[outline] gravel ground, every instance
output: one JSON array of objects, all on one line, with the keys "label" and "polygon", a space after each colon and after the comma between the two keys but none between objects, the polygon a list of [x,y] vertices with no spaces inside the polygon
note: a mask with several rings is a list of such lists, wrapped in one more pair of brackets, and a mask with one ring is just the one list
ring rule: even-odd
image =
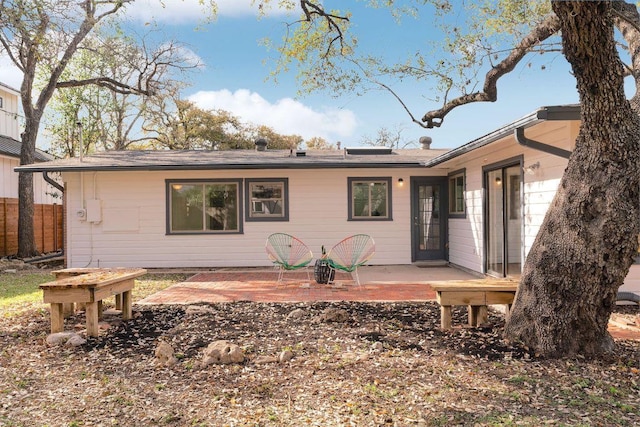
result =
[{"label": "gravel ground", "polygon": [[[46,341],[49,324],[48,311],[39,309],[12,320],[0,319],[0,426],[385,426],[510,426],[514,425],[621,426],[640,425],[640,341],[617,341],[617,353],[600,362],[579,359],[543,360],[525,348],[507,345],[501,338],[503,316],[491,312],[488,325],[479,329],[459,328],[444,333],[439,327],[439,310],[436,303],[343,303],[265,304],[240,302],[193,306],[134,306],[134,319],[123,323],[113,316],[110,329],[78,347],[47,346]],[[202,349],[215,340],[226,340],[241,347],[246,361],[236,364],[202,366]],[[168,367],[158,363],[154,354],[160,340],[172,345],[178,362]],[[81,313],[67,320],[67,330],[84,323]],[[294,357],[283,364],[274,360],[287,349]],[[464,323],[467,312],[454,309],[454,322]],[[334,319],[328,313],[341,314]]]}]

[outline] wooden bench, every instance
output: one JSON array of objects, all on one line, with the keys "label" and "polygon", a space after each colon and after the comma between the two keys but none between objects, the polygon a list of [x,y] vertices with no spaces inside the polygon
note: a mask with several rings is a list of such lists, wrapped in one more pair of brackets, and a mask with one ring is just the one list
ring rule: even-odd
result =
[{"label": "wooden bench", "polygon": [[[70,268],[51,271],[56,280],[94,272],[101,270],[100,268],[88,268]],[[65,318],[75,313],[76,309],[81,310],[85,309],[84,303],[63,303],[63,312]],[[116,299],[116,309],[121,310],[121,304],[119,307]]]},{"label": "wooden bench", "polygon": [[488,282],[484,280],[476,281],[452,281],[430,284],[431,288],[436,291],[436,298],[441,307],[441,325],[442,329],[450,329],[452,324],[451,315],[451,307],[455,305],[468,305],[469,326],[478,326],[487,322],[487,306],[495,304],[505,305],[505,315],[508,317],[515,295],[517,288],[517,283],[509,281],[499,282]]},{"label": "wooden bench", "polygon": [[77,269],[59,270],[53,273],[59,279],[39,285],[43,292],[44,302],[51,304],[51,333],[62,332],[64,328],[64,304],[85,304],[87,336],[99,336],[98,322],[102,309],[102,300],[115,294],[117,306],[119,300],[123,319],[127,320],[132,317],[132,298],[131,294],[136,278],[146,274],[146,269],[126,269],[92,269],[83,271]]}]

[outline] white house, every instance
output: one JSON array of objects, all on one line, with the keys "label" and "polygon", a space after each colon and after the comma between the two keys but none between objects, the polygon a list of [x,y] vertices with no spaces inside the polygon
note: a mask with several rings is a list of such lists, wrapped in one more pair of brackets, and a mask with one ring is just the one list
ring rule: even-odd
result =
[{"label": "white house", "polygon": [[[429,260],[443,260],[467,270],[499,277],[517,276],[557,188],[579,129],[579,107],[575,106],[544,107],[504,127],[453,150],[396,150],[377,148],[346,149],[342,151],[296,151],[268,150],[204,151],[130,151],[101,153],[80,159],[65,159],[17,168],[34,172],[61,171],[66,193],[66,254],[68,267],[100,266],[183,267],[269,266],[264,250],[265,239],[273,232],[285,232],[299,237],[319,256],[321,246],[329,247],[348,235],[359,233],[371,234],[377,245],[372,264],[407,264]],[[639,275],[634,267],[624,287],[628,290],[639,290],[635,277]]]}]

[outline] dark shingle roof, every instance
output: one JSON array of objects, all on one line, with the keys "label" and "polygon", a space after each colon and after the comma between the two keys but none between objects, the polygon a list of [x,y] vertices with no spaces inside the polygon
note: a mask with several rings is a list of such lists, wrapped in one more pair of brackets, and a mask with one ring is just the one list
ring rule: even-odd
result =
[{"label": "dark shingle roof", "polygon": [[355,168],[396,168],[421,167],[427,161],[449,150],[400,150],[387,154],[346,154],[346,151],[310,150],[304,152],[296,151],[268,149],[264,151],[246,150],[212,151],[200,150],[171,151],[167,150],[125,151],[104,152],[84,157],[82,161],[78,158],[61,159],[41,164],[22,166],[16,170],[43,171],[66,171],[149,170],[248,169],[322,169],[350,167]]},{"label": "dark shingle roof", "polygon": [[[21,146],[21,142],[7,136],[0,135],[0,154],[16,158],[20,158]],[[46,162],[54,159],[54,157],[40,150],[36,150],[35,159],[38,162]]]}]

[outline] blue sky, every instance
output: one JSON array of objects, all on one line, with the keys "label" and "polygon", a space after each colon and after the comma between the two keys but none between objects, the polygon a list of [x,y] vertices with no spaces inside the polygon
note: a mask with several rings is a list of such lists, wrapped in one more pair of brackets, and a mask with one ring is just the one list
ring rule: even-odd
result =
[{"label": "blue sky", "polygon": [[[332,143],[340,140],[343,146],[360,146],[364,137],[374,138],[379,129],[400,130],[404,142],[416,142],[420,136],[427,135],[433,138],[433,148],[453,148],[492,131],[545,105],[576,103],[578,99],[568,65],[561,55],[556,55],[545,71],[523,65],[499,82],[499,101],[491,104],[484,103],[460,107],[449,115],[440,129],[423,129],[412,122],[401,106],[389,93],[378,90],[361,94],[341,94],[336,97],[327,92],[298,97],[294,69],[288,75],[279,75],[277,83],[267,78],[274,65],[267,60],[277,53],[268,50],[258,42],[268,36],[278,43],[285,31],[285,23],[294,19],[274,9],[267,17],[258,20],[256,10],[249,0],[218,0],[219,18],[208,24],[203,23],[203,12],[197,0],[161,0],[142,0],[138,0],[127,8],[128,25],[141,33],[150,27],[146,23],[153,18],[162,29],[162,36],[183,42],[205,66],[191,76],[192,85],[182,94],[204,108],[227,110],[249,122],[267,125],[284,134],[299,134],[306,138],[320,136]],[[325,1],[326,6],[349,8],[354,12],[352,23],[357,27],[360,44],[372,52],[399,58],[404,48],[426,49],[426,40],[441,37],[428,20],[418,21],[408,17],[398,26],[385,10],[375,10],[365,7],[364,2]],[[427,100],[433,93],[428,83],[394,86],[417,118],[440,105]],[[0,79],[16,88],[21,83],[0,64]]]}]

